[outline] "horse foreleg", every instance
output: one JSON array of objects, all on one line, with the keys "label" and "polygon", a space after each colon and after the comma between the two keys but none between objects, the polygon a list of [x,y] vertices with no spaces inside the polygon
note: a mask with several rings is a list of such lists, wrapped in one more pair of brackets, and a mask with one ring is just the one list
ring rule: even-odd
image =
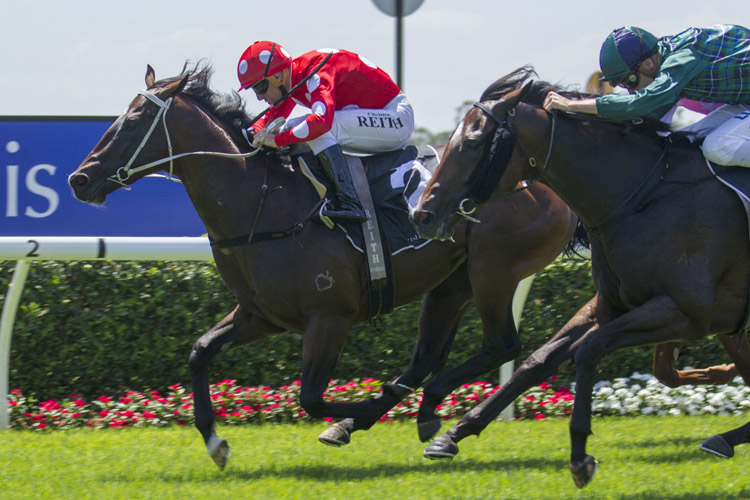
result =
[{"label": "horse foreleg", "polygon": [[492,295],[476,293],[476,305],[482,321],[483,331],[483,343],[480,352],[453,369],[426,384],[418,418],[419,437],[424,442],[429,440],[440,430],[440,419],[435,413],[437,405],[449,394],[458,387],[465,383],[474,381],[506,362],[515,359],[520,352],[521,344],[514,322],[512,312],[512,300],[515,287],[509,289],[497,290]]},{"label": "horse foreleg", "polygon": [[458,453],[458,442],[471,435],[479,435],[484,428],[496,419],[503,409],[511,403],[526,390],[545,381],[559,366],[573,357],[578,346],[587,333],[598,325],[596,318],[596,297],[594,297],[551,339],[528,357],[514,373],[510,380],[496,392],[464,415],[459,422],[425,449],[424,456],[431,459],[451,458]]},{"label": "horse foreleg", "polygon": [[352,433],[359,430],[367,430],[400,401],[414,391],[414,388],[396,381],[397,382],[384,384],[380,395],[358,403],[328,403],[329,408],[341,407],[347,415],[359,415],[355,417],[348,417],[334,424],[320,434],[318,438],[321,443],[331,446],[340,447],[350,443]]},{"label": "horse foreleg", "polygon": [[322,397],[329,383],[351,327],[352,320],[342,316],[323,315],[310,319],[304,331],[302,361],[302,377],[299,398],[300,406],[313,418],[333,417],[346,419],[335,424],[320,435],[318,439],[326,445],[341,446],[349,443],[351,433],[378,420],[374,416],[385,412],[403,398],[406,391],[411,392],[410,388],[401,387],[389,384],[384,387],[380,396],[360,402],[350,403],[327,402]]},{"label": "horse foreleg", "polygon": [[212,358],[219,352],[227,350],[231,347],[246,344],[265,337],[273,333],[270,328],[261,328],[253,316],[246,314],[237,306],[231,313],[224,318],[215,326],[196,341],[192,349],[188,362],[192,378],[194,405],[195,425],[203,437],[209,454],[219,468],[223,470],[228,459],[229,453],[229,447],[227,441],[218,437],[215,430],[215,420],[210,396],[209,381],[209,365]]},{"label": "horse foreleg", "polygon": [[661,383],[673,388],[685,385],[719,385],[729,383],[738,373],[734,364],[729,365],[724,364],[702,369],[680,370],[675,369],[675,363],[679,355],[682,343],[678,342],[670,342],[654,346],[653,374]]},{"label": "horse foreleg", "polygon": [[[734,456],[734,447],[737,445],[750,442],[750,422],[734,430],[713,436],[705,441],[700,446],[701,451],[702,450],[727,459]],[[736,336],[717,335],[717,339],[721,342],[731,359],[735,362],[735,366],[745,382],[750,385],[750,343],[746,335],[741,334]]]},{"label": "horse foreleg", "polygon": [[741,444],[750,442],[750,422],[738,428],[721,434],[715,435],[703,442],[699,448],[704,451],[726,459],[734,457],[734,446]]},{"label": "horse foreleg", "polygon": [[[352,321],[341,316],[318,316],[310,319],[303,334],[302,377],[299,398],[300,404],[307,414],[314,418],[322,418],[333,415],[329,414],[330,403],[324,402],[323,397],[344,346]],[[322,443],[338,447],[349,443],[350,438],[349,434],[353,431],[353,419],[348,418],[335,424],[320,435],[319,439]]]},{"label": "horse foreleg", "polygon": [[[726,335],[717,335],[716,339],[722,344],[734,365],[728,365],[734,367],[736,371],[732,378],[738,374],[743,378],[745,384],[750,385],[750,341],[745,333],[730,336]],[[727,382],[732,381],[730,378]]]}]

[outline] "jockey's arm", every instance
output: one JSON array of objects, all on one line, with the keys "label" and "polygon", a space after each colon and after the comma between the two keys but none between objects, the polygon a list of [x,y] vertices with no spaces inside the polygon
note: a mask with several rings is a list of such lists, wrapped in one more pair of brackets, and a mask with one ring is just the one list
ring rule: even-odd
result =
[{"label": "jockey's arm", "polygon": [[551,111],[557,109],[565,112],[578,113],[597,114],[597,108],[596,99],[592,98],[582,99],[570,99],[554,92],[549,92],[546,97],[544,103],[544,110]]}]

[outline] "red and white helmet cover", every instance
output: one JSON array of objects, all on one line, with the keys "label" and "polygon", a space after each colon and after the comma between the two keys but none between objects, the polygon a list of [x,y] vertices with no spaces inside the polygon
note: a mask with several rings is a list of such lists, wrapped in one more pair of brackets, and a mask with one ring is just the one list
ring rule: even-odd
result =
[{"label": "red and white helmet cover", "polygon": [[293,61],[289,54],[281,45],[268,41],[256,41],[245,50],[239,60],[237,70],[238,78],[241,84],[239,90],[246,89],[264,78],[284,69]]}]

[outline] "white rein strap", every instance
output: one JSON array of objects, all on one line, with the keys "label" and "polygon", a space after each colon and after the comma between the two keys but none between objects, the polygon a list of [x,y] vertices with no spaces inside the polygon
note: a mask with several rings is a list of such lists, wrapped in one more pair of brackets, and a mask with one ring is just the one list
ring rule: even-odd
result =
[{"label": "white rein strap", "polygon": [[[147,90],[142,90],[138,93],[159,106],[159,110],[146,134],[126,165],[118,169],[115,175],[112,176],[108,179],[120,185],[127,190],[130,187],[124,183],[133,175],[159,165],[169,162],[169,174],[166,178],[180,182],[173,177],[173,160],[192,155],[206,155],[230,158],[248,158],[258,153],[260,148],[248,153],[231,153],[196,151],[182,153],[174,155],[166,121],[166,115],[169,108],[172,103],[173,98],[163,100]],[[160,118],[162,119],[165,134],[167,143],[169,156],[165,158],[151,162],[147,164],[132,168],[133,164],[140,153],[153,133]]]}]

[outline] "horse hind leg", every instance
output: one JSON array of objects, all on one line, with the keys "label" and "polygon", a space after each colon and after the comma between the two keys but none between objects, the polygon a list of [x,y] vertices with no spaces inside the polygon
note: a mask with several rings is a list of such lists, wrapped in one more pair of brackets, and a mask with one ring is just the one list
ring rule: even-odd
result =
[{"label": "horse hind leg", "polygon": [[736,429],[723,433],[715,435],[705,440],[699,447],[701,450],[726,459],[734,457],[734,448],[736,445],[750,442],[750,422]]},{"label": "horse hind leg", "polygon": [[219,468],[223,470],[228,460],[229,454],[229,446],[226,440],[218,437],[215,428],[215,420],[210,396],[209,381],[209,365],[211,360],[217,353],[239,345],[243,345],[264,338],[272,333],[278,333],[279,329],[274,331],[270,326],[245,313],[238,306],[210,330],[201,336],[194,344],[188,362],[191,373],[193,390],[195,423],[203,438],[209,454]]},{"label": "horse hind leg", "polygon": [[[721,385],[730,382],[739,372],[734,363],[730,365],[724,364],[701,369],[681,370],[675,369],[675,363],[679,355],[680,350],[683,344],[679,342],[670,342],[654,346],[653,374],[660,382],[669,387],[674,388],[685,385]],[[750,349],[747,354],[750,355]]]}]

